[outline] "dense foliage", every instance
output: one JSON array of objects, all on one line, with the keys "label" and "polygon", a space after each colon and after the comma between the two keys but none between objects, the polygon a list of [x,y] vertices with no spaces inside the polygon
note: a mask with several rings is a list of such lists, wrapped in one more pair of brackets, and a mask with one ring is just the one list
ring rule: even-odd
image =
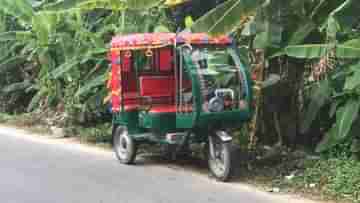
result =
[{"label": "dense foliage", "polygon": [[[251,47],[265,50],[267,63],[281,65],[275,61],[284,60],[290,61],[295,58],[303,63],[302,67],[296,66],[305,72],[306,64],[310,64],[309,78],[304,78],[304,82],[310,85],[302,88],[310,89],[306,92],[310,101],[304,112],[304,119],[301,123],[301,133],[306,133],[314,121],[321,116],[322,128],[332,125],[325,137],[317,147],[317,151],[326,151],[351,137],[350,142],[356,142],[358,131],[358,117],[360,105],[359,98],[359,60],[360,56],[359,37],[360,18],[357,12],[360,6],[356,0],[338,0],[332,1],[310,0],[297,1],[261,0],[228,0],[198,20],[193,27],[193,31],[206,31],[215,34],[232,32],[240,28],[240,42],[249,43],[249,36]],[[325,109],[330,109],[330,113],[324,114]]]},{"label": "dense foliage", "polygon": [[[77,117],[76,114],[85,115],[92,115],[101,113],[106,110],[102,105],[102,101],[106,94],[104,83],[108,78],[107,45],[113,35],[134,32],[149,32],[166,29],[171,26],[161,8],[136,12],[128,12],[131,7],[119,1],[63,1],[57,2],[44,0],[40,1],[16,0],[1,0],[0,17],[0,47],[0,72],[3,76],[0,80],[1,86],[0,95],[3,109],[9,112],[40,111],[49,108]],[[146,6],[140,2],[134,1],[132,7]]]}]

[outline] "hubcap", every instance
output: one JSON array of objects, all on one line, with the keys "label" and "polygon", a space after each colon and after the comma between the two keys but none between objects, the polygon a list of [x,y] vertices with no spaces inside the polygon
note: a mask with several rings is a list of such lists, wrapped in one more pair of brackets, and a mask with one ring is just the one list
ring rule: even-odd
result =
[{"label": "hubcap", "polygon": [[210,166],[215,174],[219,176],[221,176],[224,174],[225,170],[225,155],[224,148],[223,148],[221,143],[216,143],[215,139],[213,144],[214,146],[214,157],[211,157],[210,162]]},{"label": "hubcap", "polygon": [[118,137],[117,149],[119,157],[122,159],[126,159],[128,155],[129,145],[129,139],[128,135],[127,130],[123,130]]}]

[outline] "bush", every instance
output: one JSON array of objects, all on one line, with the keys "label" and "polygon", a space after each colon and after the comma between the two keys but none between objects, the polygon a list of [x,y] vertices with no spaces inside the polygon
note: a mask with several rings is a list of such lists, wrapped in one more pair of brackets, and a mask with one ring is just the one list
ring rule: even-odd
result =
[{"label": "bush", "polygon": [[83,127],[79,127],[75,130],[78,131],[79,138],[83,141],[93,143],[110,143],[111,139],[112,128],[111,123],[103,123],[105,124],[100,124],[93,127],[87,128]]},{"label": "bush", "polygon": [[11,118],[12,117],[8,115],[3,113],[0,113],[0,123],[4,123],[8,122]]}]

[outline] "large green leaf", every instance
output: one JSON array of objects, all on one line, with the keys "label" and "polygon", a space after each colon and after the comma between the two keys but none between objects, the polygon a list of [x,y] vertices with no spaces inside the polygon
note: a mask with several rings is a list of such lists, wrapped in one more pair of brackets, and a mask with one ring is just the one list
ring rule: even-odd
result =
[{"label": "large green leaf", "polygon": [[340,45],[336,47],[336,57],[346,59],[359,59],[360,57],[360,48],[351,47]]},{"label": "large green leaf", "polygon": [[319,58],[323,57],[327,54],[329,50],[329,46],[328,45],[320,44],[314,44],[310,45],[303,45],[289,46],[285,48],[285,51],[287,55],[292,57],[299,58],[304,58],[308,59],[315,58]]},{"label": "large green leaf", "polygon": [[32,19],[33,14],[34,16],[34,11],[31,4],[26,0],[0,0],[0,10],[8,14],[16,17],[21,21],[25,23],[30,24]]},{"label": "large green leaf", "polygon": [[318,144],[316,148],[316,152],[323,152],[333,147],[340,142],[338,140],[336,134],[338,130],[338,126],[335,122],[335,124],[333,124],[332,128],[327,132],[323,138]]},{"label": "large green leaf", "polygon": [[0,33],[8,31],[7,30],[6,19],[6,15],[0,8]]},{"label": "large green leaf", "polygon": [[79,8],[85,10],[90,10],[100,8],[112,10],[123,10],[127,8],[135,10],[142,10],[151,8],[160,4],[161,0],[129,0],[125,1],[117,0],[63,0],[58,2],[50,4],[46,6],[46,10],[57,11],[69,10]]},{"label": "large green leaf", "polygon": [[127,4],[128,8],[138,10],[148,9],[159,5],[162,0],[127,0]]},{"label": "large green leaf", "polygon": [[296,45],[302,43],[309,34],[315,29],[316,29],[316,25],[311,19],[307,18],[305,18],[304,22],[299,24],[299,26],[295,32],[291,33],[291,35],[288,45]]},{"label": "large green leaf", "polygon": [[122,1],[114,0],[90,0],[92,1],[88,1],[81,3],[80,3],[75,7],[73,8],[78,8],[84,11],[98,9],[106,9],[116,11],[120,11],[126,9],[126,3]]},{"label": "large green leaf", "polygon": [[46,89],[44,88],[40,90],[35,94],[35,97],[34,95],[29,103],[28,108],[27,106],[27,111],[30,112],[34,110],[39,103],[41,99],[44,95],[46,93]]},{"label": "large green leaf", "polygon": [[163,25],[159,25],[154,28],[154,32],[157,33],[170,32],[170,29],[167,27]]},{"label": "large green leaf", "polygon": [[29,31],[10,31],[8,32],[0,33],[0,42],[11,41],[24,41],[30,39],[32,37],[32,33]]},{"label": "large green leaf", "polygon": [[[90,0],[61,0],[54,3],[48,4],[44,7],[47,11],[61,11],[65,10],[72,9],[78,6],[78,4],[86,2],[90,2]],[[102,0],[100,1],[105,1],[103,0]]]},{"label": "large green leaf", "polygon": [[350,76],[346,78],[346,80],[344,90],[353,90],[358,87],[360,86],[360,63],[358,63],[350,67],[354,71],[353,75]]},{"label": "large green leaf", "polygon": [[55,12],[39,12],[34,15],[32,25],[33,23],[33,30],[37,35],[38,40],[40,45],[48,45],[51,34],[55,31],[56,26],[59,22],[60,21],[59,14]]},{"label": "large green leaf", "polygon": [[306,112],[305,117],[301,126],[301,133],[306,133],[309,129],[310,128],[313,121],[314,121],[320,110],[329,100],[331,96],[332,90],[330,86],[330,84],[328,80],[323,80],[319,85],[319,86],[314,87],[312,93],[310,97],[311,101],[308,107]]},{"label": "large green leaf", "polygon": [[360,17],[359,13],[360,7],[359,1],[357,0],[347,0],[342,4],[331,14],[337,21],[342,28],[347,31],[351,31],[356,23],[359,23]]},{"label": "large green leaf", "polygon": [[74,58],[61,65],[51,72],[51,74],[54,78],[58,78],[62,76],[69,71],[74,68],[78,66],[80,62],[77,57]]},{"label": "large green leaf", "polygon": [[105,83],[108,77],[108,73],[104,73],[106,74],[100,75],[92,80],[88,81],[85,86],[82,87],[77,91],[76,96],[81,96],[88,93],[94,88],[100,86],[105,86]]},{"label": "large green leaf", "polygon": [[[325,56],[330,50],[331,52],[331,45],[325,44],[312,44],[308,45],[303,45],[289,46],[285,48],[285,51],[287,55],[292,57],[299,58],[310,59],[317,58],[321,58]],[[360,58],[360,48],[348,47],[349,46],[338,45],[340,46],[336,46],[335,50],[336,54],[336,57],[341,58],[347,58],[351,59],[356,58]]]},{"label": "large green leaf", "polygon": [[342,44],[344,46],[349,47],[360,48],[360,39],[358,38],[356,39],[352,39],[347,41]]},{"label": "large green leaf", "polygon": [[24,90],[28,88],[28,87],[32,85],[31,84],[29,81],[25,80],[26,81],[11,84],[3,88],[2,87],[2,92],[7,93],[7,94],[10,93],[17,91]]},{"label": "large green leaf", "polygon": [[26,58],[25,58],[21,56],[16,56],[11,58],[10,58],[0,63],[0,74],[10,70],[13,68],[15,68],[20,67],[18,66],[26,62]]},{"label": "large green leaf", "polygon": [[343,140],[348,136],[350,131],[353,126],[353,124],[358,117],[360,107],[360,103],[358,99],[352,98],[348,100],[348,101],[344,107],[339,108],[336,114],[336,122],[333,126],[331,130],[326,134],[325,138],[321,141],[317,147],[317,151],[319,152],[327,150],[337,144]]},{"label": "large green leaf", "polygon": [[202,17],[195,22],[191,28],[195,32],[205,32],[210,33],[214,35],[225,34],[232,32],[235,28],[239,26],[244,18],[255,15],[257,9],[265,0],[229,0],[224,3],[218,6],[214,9],[210,11]]}]

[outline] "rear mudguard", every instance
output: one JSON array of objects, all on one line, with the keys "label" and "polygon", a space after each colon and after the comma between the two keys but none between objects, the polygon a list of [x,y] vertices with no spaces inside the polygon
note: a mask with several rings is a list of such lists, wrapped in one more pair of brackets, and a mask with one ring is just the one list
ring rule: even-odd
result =
[{"label": "rear mudguard", "polygon": [[210,154],[211,157],[215,157],[214,143],[213,138],[215,136],[216,136],[224,143],[228,143],[232,141],[232,137],[225,131],[216,131],[214,136],[209,136],[209,140]]},{"label": "rear mudguard", "polygon": [[218,136],[222,142],[230,142],[232,141],[232,137],[225,131],[216,131],[216,136]]}]

